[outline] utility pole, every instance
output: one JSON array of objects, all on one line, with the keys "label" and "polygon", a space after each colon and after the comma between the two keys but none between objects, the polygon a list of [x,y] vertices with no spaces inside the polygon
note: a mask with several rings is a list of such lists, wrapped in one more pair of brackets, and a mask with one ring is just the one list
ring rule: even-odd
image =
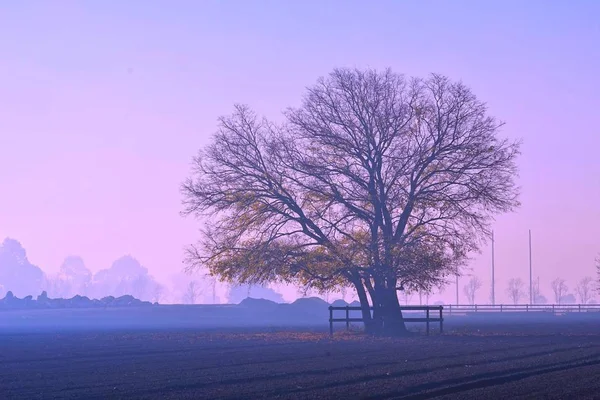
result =
[{"label": "utility pole", "polygon": [[530,304],[533,304],[533,293],[532,274],[532,253],[531,234],[531,230],[529,230],[529,267],[530,287]]},{"label": "utility pole", "polygon": [[494,233],[492,230],[492,236],[491,240],[492,248],[492,305],[495,305],[495,269],[494,250]]},{"label": "utility pole", "polygon": [[456,305],[459,305],[459,276],[457,273],[456,278]]}]

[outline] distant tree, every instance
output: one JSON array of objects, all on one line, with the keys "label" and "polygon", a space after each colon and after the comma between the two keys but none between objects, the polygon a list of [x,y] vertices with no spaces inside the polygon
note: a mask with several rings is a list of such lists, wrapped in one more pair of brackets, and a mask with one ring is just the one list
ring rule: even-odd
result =
[{"label": "distant tree", "polygon": [[152,290],[151,299],[152,302],[160,303],[163,298],[165,297],[165,293],[166,289],[163,284],[156,283],[153,288]]},{"label": "distant tree", "polygon": [[566,295],[568,290],[568,286],[566,284],[564,279],[560,278],[555,278],[557,279],[553,280],[551,284],[554,295],[554,297],[556,304],[561,304],[562,299]]},{"label": "distant tree", "polygon": [[69,293],[65,294],[65,296],[70,297],[77,295],[88,296],[92,279],[92,272],[86,267],[82,258],[78,256],[67,256],[61,265],[58,277],[63,280],[65,284],[69,289]]},{"label": "distant tree", "polygon": [[47,293],[50,298],[71,298],[70,294],[73,292],[70,281],[59,274],[53,274],[49,275],[46,275],[44,287]]},{"label": "distant tree", "polygon": [[575,304],[577,301],[577,299],[574,294],[570,293],[567,294],[561,298],[561,300],[559,304]]},{"label": "distant tree", "polygon": [[547,301],[545,297],[541,294],[540,287],[539,277],[537,277],[537,278],[533,283],[532,287],[532,291],[533,303],[536,304],[545,304]]},{"label": "distant tree", "polygon": [[183,297],[183,300],[185,304],[196,304],[197,300],[201,293],[201,290],[200,285],[197,281],[193,280],[189,282],[186,290]]},{"label": "distant tree", "polygon": [[38,267],[30,263],[27,257],[26,251],[19,241],[13,239],[7,238],[0,244],[0,282],[4,287],[4,291],[10,291],[17,297],[24,297],[30,295],[36,296],[44,290],[46,277],[43,271]]},{"label": "distant tree", "polygon": [[596,289],[599,293],[600,291],[600,254],[596,257],[595,261],[597,272],[597,284]]},{"label": "distant tree", "polygon": [[138,299],[142,299],[147,300],[153,296],[155,288],[157,284],[149,274],[143,274],[129,280],[123,281],[128,288],[127,290],[129,294]]},{"label": "distant tree", "polygon": [[513,302],[514,304],[518,304],[521,299],[525,296],[524,285],[523,281],[519,278],[511,278],[509,282],[507,290],[509,297]]},{"label": "distant tree", "polygon": [[585,277],[580,280],[575,289],[577,295],[581,304],[587,304],[591,298],[592,290],[593,290],[592,285],[593,279],[590,277]]},{"label": "distant tree", "polygon": [[409,290],[405,290],[401,292],[401,297],[404,301],[405,305],[409,305],[411,300],[412,300],[414,294],[415,293]]},{"label": "distant tree", "polygon": [[430,303],[430,297],[433,291],[432,289],[425,289],[424,291],[426,298],[426,304],[429,305]]},{"label": "distant tree", "polygon": [[217,302],[217,296],[216,292],[217,284],[217,277],[213,275],[207,274],[206,277],[210,288],[210,292],[212,297],[212,304],[216,304]]},{"label": "distant tree", "polygon": [[110,268],[99,270],[94,275],[90,287],[90,292],[94,297],[98,298],[110,295],[117,297],[124,295],[131,295],[142,300],[150,300],[152,297],[152,291],[157,283],[149,273],[147,268],[141,265],[139,261],[130,255],[126,255],[114,261]]},{"label": "distant tree", "polygon": [[463,291],[470,305],[476,304],[475,303],[476,292],[482,287],[482,283],[480,279],[476,276],[473,276],[463,288]]}]

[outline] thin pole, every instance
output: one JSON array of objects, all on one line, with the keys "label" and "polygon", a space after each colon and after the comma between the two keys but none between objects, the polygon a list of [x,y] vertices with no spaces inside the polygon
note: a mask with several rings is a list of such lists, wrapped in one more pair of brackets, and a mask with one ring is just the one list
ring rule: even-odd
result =
[{"label": "thin pole", "polygon": [[491,241],[492,247],[492,305],[495,305],[495,269],[494,250],[494,233],[492,230],[492,243]]},{"label": "thin pole", "polygon": [[459,303],[459,277],[457,273],[456,278],[456,305],[460,304]]},{"label": "thin pole", "polygon": [[533,304],[533,293],[532,274],[532,253],[531,234],[531,230],[529,230],[529,262],[530,292],[530,304]]}]

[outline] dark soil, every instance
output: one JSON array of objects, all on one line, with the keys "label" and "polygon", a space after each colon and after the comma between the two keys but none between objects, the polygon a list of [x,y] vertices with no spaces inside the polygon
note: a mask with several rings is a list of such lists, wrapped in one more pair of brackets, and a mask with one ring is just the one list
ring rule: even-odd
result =
[{"label": "dark soil", "polygon": [[553,322],[497,325],[493,329],[465,324],[451,329],[444,335],[420,336],[404,338],[371,338],[352,333],[338,333],[331,341],[326,332],[272,331],[164,331],[124,331],[0,334],[0,399],[249,399],[272,398],[290,399],[399,398],[422,399],[430,398],[491,399],[584,399],[600,398],[600,323],[593,319],[574,324]]}]

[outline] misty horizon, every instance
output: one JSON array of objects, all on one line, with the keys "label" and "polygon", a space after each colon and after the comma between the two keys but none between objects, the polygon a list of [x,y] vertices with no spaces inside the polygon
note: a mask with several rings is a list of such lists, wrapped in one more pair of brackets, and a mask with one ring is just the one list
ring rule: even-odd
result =
[{"label": "misty horizon", "polygon": [[[166,304],[237,304],[247,297],[265,299],[277,302],[290,302],[303,297],[319,297],[329,302],[344,299],[349,303],[358,299],[352,292],[342,294],[338,292],[320,294],[314,291],[303,293],[301,289],[292,286],[268,285],[227,284],[210,277],[206,270],[190,274],[186,273],[173,274],[168,282],[157,281],[136,257],[130,254],[119,257],[108,267],[91,271],[80,256],[66,256],[57,273],[48,273],[44,268],[29,262],[26,250],[17,239],[7,238],[0,244],[0,278],[6,280],[5,270],[15,267],[6,256],[8,252],[22,252],[27,267],[37,278],[30,281],[22,279],[32,276],[31,273],[18,276],[19,287],[15,288],[0,281],[0,297],[4,297],[9,290],[17,297],[31,296],[35,297],[45,290],[51,298],[70,298],[76,295],[97,299],[108,296],[130,295],[141,300]],[[401,304],[456,304],[456,284],[449,278],[448,283],[442,290],[436,290],[430,295],[415,293],[399,293]],[[540,282],[539,277],[534,277],[534,283],[539,282],[539,299],[535,303],[555,303],[551,282]],[[513,304],[509,291],[510,281],[504,282],[496,280],[496,304]],[[567,286],[563,299],[564,303],[578,304],[577,287],[583,277],[566,282]],[[483,284],[484,279],[477,275],[473,275],[481,282],[475,293],[475,304],[491,304],[490,289]],[[459,277],[459,304],[470,304],[466,290],[472,275]],[[520,305],[529,303],[529,281],[521,279],[522,283]],[[596,304],[596,284],[592,284],[591,304]],[[190,294],[190,283],[197,283],[194,294]],[[594,273],[586,276],[593,280]]]}]

